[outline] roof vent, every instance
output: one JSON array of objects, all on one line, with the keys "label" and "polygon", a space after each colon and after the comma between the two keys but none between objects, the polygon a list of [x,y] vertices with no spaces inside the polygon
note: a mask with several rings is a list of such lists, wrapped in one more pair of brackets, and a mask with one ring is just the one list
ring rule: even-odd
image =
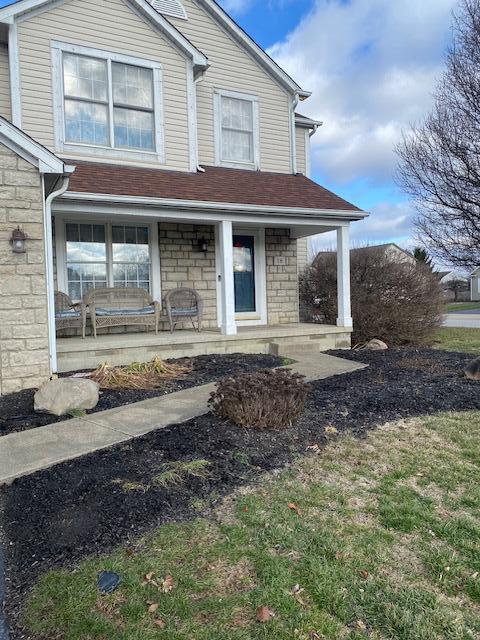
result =
[{"label": "roof vent", "polygon": [[183,6],[179,0],[149,0],[150,3],[155,10],[161,14],[171,16],[177,18],[187,19],[187,15],[185,10]]}]

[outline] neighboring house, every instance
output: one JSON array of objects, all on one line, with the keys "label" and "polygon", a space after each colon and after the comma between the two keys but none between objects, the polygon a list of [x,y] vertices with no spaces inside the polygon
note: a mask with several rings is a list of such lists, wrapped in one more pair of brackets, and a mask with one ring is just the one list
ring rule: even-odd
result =
[{"label": "neighboring house", "polygon": [[[405,250],[395,243],[384,243],[386,244],[373,245],[369,245],[361,247],[353,248],[349,251],[353,254],[372,251],[384,252],[391,260],[398,262],[407,262],[412,264],[416,264],[416,260],[412,253]],[[323,255],[327,253],[331,254],[336,252],[328,251],[321,251],[316,255]]]},{"label": "neighboring house", "polygon": [[444,292],[445,299],[449,302],[461,302],[469,300],[470,296],[470,283],[468,279],[454,271],[447,271],[435,272],[435,273]]},{"label": "neighboring house", "polygon": [[[310,137],[321,123],[296,113],[298,103],[310,97],[212,0],[21,0],[0,10],[0,232],[0,313],[1,393],[38,385],[55,372],[104,361],[122,362],[154,355],[184,355],[198,352],[273,350],[283,340],[311,342],[319,348],[348,343],[351,330],[349,263],[349,225],[367,214],[310,180]],[[174,287],[194,287],[204,299],[204,326],[211,331],[192,336],[191,332],[107,335],[96,338],[56,338],[53,291],[61,290],[77,302],[93,287],[126,287],[144,287],[159,302]],[[306,258],[306,237],[335,229],[338,235],[339,300],[338,327],[306,328],[298,324],[298,272]],[[25,253],[13,253],[9,240],[17,227],[27,235]]]},{"label": "neighboring house", "polygon": [[480,301],[480,267],[477,267],[470,276],[470,285],[471,301]]}]

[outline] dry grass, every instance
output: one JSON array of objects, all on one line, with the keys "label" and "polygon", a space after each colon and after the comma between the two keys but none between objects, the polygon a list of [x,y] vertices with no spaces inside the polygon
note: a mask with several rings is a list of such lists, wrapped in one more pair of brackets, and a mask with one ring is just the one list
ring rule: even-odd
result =
[{"label": "dry grass", "polygon": [[137,362],[131,364],[127,366],[114,366],[104,363],[97,368],[89,377],[98,383],[102,389],[115,389],[148,390],[155,389],[162,386],[165,380],[176,379],[190,372],[193,366],[187,364],[181,365],[166,362],[159,358],[156,358],[151,361],[143,363]]}]

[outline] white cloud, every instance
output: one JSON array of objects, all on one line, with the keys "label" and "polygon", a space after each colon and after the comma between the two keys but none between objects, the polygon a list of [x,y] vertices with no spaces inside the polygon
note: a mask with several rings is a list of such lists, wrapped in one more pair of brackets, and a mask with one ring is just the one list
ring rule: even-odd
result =
[{"label": "white cloud", "polygon": [[[361,222],[357,222],[351,226],[351,238],[352,246],[361,246],[367,244],[380,244],[386,242],[395,242],[405,248],[412,248],[415,244],[411,237],[412,222],[415,214],[414,207],[409,201],[394,204],[387,202],[383,202],[372,208],[370,216]],[[336,244],[336,233],[327,233],[312,237],[312,248],[316,251],[335,248]]]},{"label": "white cloud", "polygon": [[386,0],[317,0],[312,11],[285,40],[273,46],[269,52],[303,87],[312,91],[314,95],[298,110],[326,123],[313,139],[313,155],[314,167],[335,182],[347,182],[361,178],[374,183],[382,183],[391,179],[395,164],[393,149],[402,129],[425,115],[431,104],[431,94],[442,67],[451,21],[451,12],[457,0],[404,0],[398,2]]}]

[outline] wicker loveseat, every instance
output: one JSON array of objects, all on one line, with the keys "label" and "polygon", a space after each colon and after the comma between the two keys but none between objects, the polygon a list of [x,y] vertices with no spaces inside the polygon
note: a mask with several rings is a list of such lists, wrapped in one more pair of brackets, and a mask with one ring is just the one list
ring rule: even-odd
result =
[{"label": "wicker loveseat", "polygon": [[97,329],[116,326],[139,325],[145,326],[148,330],[149,326],[155,327],[155,332],[158,333],[161,310],[160,303],[153,300],[146,290],[139,288],[98,288],[90,291],[84,298],[84,302],[90,314],[94,337],[97,337]]},{"label": "wicker loveseat", "polygon": [[57,290],[54,295],[55,303],[55,323],[57,331],[65,329],[73,329],[82,328],[82,337],[85,338],[86,326],[86,308],[83,302],[73,303],[68,295]]}]

